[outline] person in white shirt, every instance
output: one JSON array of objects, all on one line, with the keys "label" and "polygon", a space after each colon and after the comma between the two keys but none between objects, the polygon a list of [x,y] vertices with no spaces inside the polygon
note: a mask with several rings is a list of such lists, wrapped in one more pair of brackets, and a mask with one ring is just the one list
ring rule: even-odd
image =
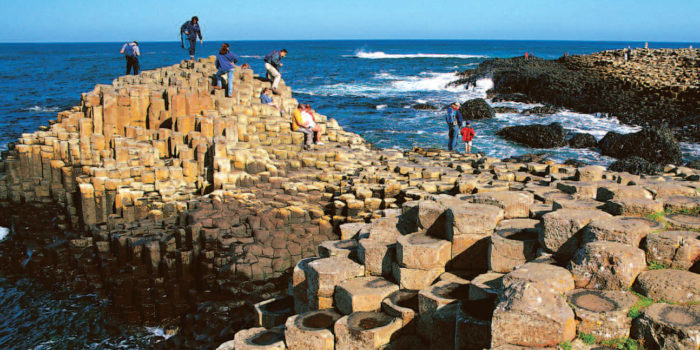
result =
[{"label": "person in white shirt", "polygon": [[320,140],[321,130],[320,126],[316,124],[314,116],[313,117],[314,112],[309,104],[306,104],[304,109],[302,112],[302,117],[304,122],[308,122],[308,128],[314,131],[314,141],[316,145],[324,145]]}]

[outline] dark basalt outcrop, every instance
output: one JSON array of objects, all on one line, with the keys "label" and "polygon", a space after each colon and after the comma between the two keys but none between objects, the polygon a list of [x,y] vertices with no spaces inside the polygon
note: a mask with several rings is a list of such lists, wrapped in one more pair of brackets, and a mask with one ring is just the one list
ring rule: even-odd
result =
[{"label": "dark basalt outcrop", "polygon": [[584,148],[592,148],[597,146],[597,141],[593,135],[586,133],[576,133],[569,139],[568,143],[570,147],[579,149]]},{"label": "dark basalt outcrop", "polygon": [[610,165],[608,169],[612,171],[623,172],[628,172],[632,174],[638,175],[645,174],[651,175],[655,175],[663,171],[663,166],[658,164],[649,162],[641,157],[633,156],[616,161]]},{"label": "dark basalt outcrop", "polygon": [[412,106],[413,109],[420,110],[436,110],[437,108],[437,107],[431,104],[425,103],[417,103]]},{"label": "dark basalt outcrop", "polygon": [[463,117],[467,120],[473,120],[486,119],[495,117],[495,112],[493,108],[483,99],[479,99],[466,100],[460,107],[460,111]]},{"label": "dark basalt outcrop", "polygon": [[554,60],[518,57],[506,59],[494,59],[483,62],[477,69],[464,72],[455,84],[473,85],[479,78],[490,77],[495,85],[491,93],[500,101],[510,99],[520,101],[528,99],[539,102],[562,106],[584,113],[604,113],[614,115],[627,124],[645,125],[667,122],[673,132],[681,141],[700,142],[700,86],[697,82],[700,77],[700,49],[634,49],[630,59],[626,61],[621,50],[600,52],[591,55],[567,56]]},{"label": "dark basalt outcrop", "polygon": [[566,133],[560,123],[552,123],[548,125],[537,124],[518,126],[512,126],[506,127],[498,131],[497,135],[501,136],[509,140],[537,148],[549,148],[560,147],[566,145],[566,141],[565,139]]},{"label": "dark basalt outcrop", "polygon": [[526,110],[521,113],[524,115],[549,115],[557,113],[561,110],[560,109],[554,106],[548,105],[544,106],[540,106],[529,109]]},{"label": "dark basalt outcrop", "polygon": [[642,158],[650,162],[662,164],[681,164],[682,160],[682,156],[679,143],[668,128],[664,127],[646,128],[636,133],[628,134],[621,134],[614,132],[608,132],[605,136],[598,144],[602,154],[614,157],[620,159],[635,156]]},{"label": "dark basalt outcrop", "polygon": [[508,102],[506,101],[512,102],[529,103],[533,103],[534,101],[526,95],[521,93],[511,93],[509,94],[497,94],[493,96],[492,100],[495,102]]},{"label": "dark basalt outcrop", "polygon": [[494,111],[497,113],[518,113],[518,109],[517,108],[509,107],[494,107]]}]

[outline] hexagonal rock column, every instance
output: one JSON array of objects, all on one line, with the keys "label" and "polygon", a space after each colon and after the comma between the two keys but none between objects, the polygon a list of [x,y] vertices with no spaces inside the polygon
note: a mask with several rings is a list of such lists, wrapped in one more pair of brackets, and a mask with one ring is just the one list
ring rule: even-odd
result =
[{"label": "hexagonal rock column", "polygon": [[638,298],[632,293],[625,291],[606,291],[583,289],[578,289],[567,293],[567,299],[569,304],[573,309],[578,321],[577,329],[578,333],[585,333],[592,334],[598,342],[612,339],[629,337],[631,324],[631,320],[627,315],[629,308],[637,302]]},{"label": "hexagonal rock column", "polygon": [[655,300],[661,300],[676,303],[687,303],[692,302],[696,303],[700,302],[700,275],[687,271],[668,269],[645,271],[640,273],[634,285],[634,289],[646,296]]},{"label": "hexagonal rock column", "polygon": [[496,272],[506,273],[511,271],[516,267],[536,258],[537,256],[539,230],[535,229],[526,229],[513,228],[498,230],[492,235],[488,253],[489,255],[489,269]]},{"label": "hexagonal rock column", "polygon": [[608,201],[604,206],[603,210],[614,215],[637,216],[644,216],[653,214],[664,210],[663,202],[657,200],[642,198],[622,198]]},{"label": "hexagonal rock column", "polygon": [[331,310],[324,310],[322,311],[313,311],[299,315],[295,315],[288,318],[285,324],[285,338],[287,346],[290,350],[334,350],[335,338],[333,331],[335,322],[342,316]]},{"label": "hexagonal rock column", "polygon": [[328,309],[333,307],[333,295],[335,286],[346,280],[364,275],[364,266],[356,263],[348,258],[336,256],[313,261],[308,264],[307,273],[308,293],[307,295],[310,308],[314,310]]},{"label": "hexagonal rock column", "polygon": [[560,209],[550,213],[543,215],[543,229],[539,237],[540,244],[549,251],[563,259],[568,259],[574,254],[581,244],[580,239],[583,228],[593,220],[611,218],[610,214],[597,210]]},{"label": "hexagonal rock column", "polygon": [[663,229],[663,224],[657,221],[641,217],[623,216],[616,216],[616,217],[592,220],[585,228],[582,237],[582,243],[587,243],[597,241],[609,241],[623,243],[639,248],[640,241],[650,233]]},{"label": "hexagonal rock column", "polygon": [[339,256],[351,258],[355,257],[358,246],[358,242],[352,238],[347,240],[339,240],[325,241],[319,244],[318,248],[319,256],[324,257]]},{"label": "hexagonal rock column", "polygon": [[357,257],[360,262],[365,265],[365,276],[391,276],[391,264],[396,253],[396,245],[392,243],[387,243],[375,239],[365,238],[358,241]]},{"label": "hexagonal rock column", "polygon": [[503,274],[493,272],[489,272],[484,274],[479,275],[472,280],[469,286],[469,300],[494,300],[498,294],[502,292],[503,288]]},{"label": "hexagonal rock column", "polygon": [[439,309],[449,304],[455,304],[460,300],[469,298],[469,284],[463,284],[446,281],[441,281],[420,291],[418,295],[419,313],[420,317],[418,321],[418,334],[426,340],[430,340],[435,327],[433,327],[433,314]]},{"label": "hexagonal rock column", "polygon": [[337,309],[344,314],[349,314],[358,311],[379,311],[382,301],[391,294],[399,290],[399,286],[381,277],[358,277],[341,282],[336,288],[335,293],[335,304]]},{"label": "hexagonal rock column", "polygon": [[404,228],[407,233],[415,232],[421,229],[427,229],[431,227],[445,211],[445,207],[437,202],[428,200],[422,200],[418,201],[412,201],[404,203],[402,207],[402,214],[399,224]]},{"label": "hexagonal rock column", "polygon": [[474,203],[493,205],[503,209],[504,211],[505,218],[525,218],[529,217],[530,210],[530,206],[534,201],[534,194],[527,192],[503,191],[501,192],[489,192],[476,194],[468,197],[468,200]]},{"label": "hexagonal rock column", "polygon": [[539,289],[539,285],[530,283],[517,283],[509,287],[499,298],[499,302],[494,310],[491,328],[491,347],[493,348],[503,345],[512,345],[536,347],[552,347],[562,342],[572,340],[576,334],[576,326],[573,312],[562,295],[546,290]]},{"label": "hexagonal rock column", "polygon": [[294,268],[290,286],[294,297],[294,309],[295,313],[303,313],[309,311],[308,306],[308,293],[307,273],[308,265],[310,262],[320,259],[317,257],[303,259],[298,261]]},{"label": "hexagonal rock column", "polygon": [[465,350],[489,348],[491,343],[491,322],[494,309],[494,304],[482,300],[476,301],[462,300],[460,303],[460,309],[457,314],[455,329],[455,350]]},{"label": "hexagonal rock column", "polygon": [[666,231],[658,233],[652,233],[647,236],[646,243],[646,255],[648,263],[657,262],[670,267],[684,269],[690,269],[695,263],[697,266],[700,261],[700,233],[689,231]]},{"label": "hexagonal rock column", "polygon": [[239,350],[283,350],[287,349],[284,342],[285,338],[284,331],[279,328],[268,329],[261,327],[238,331],[234,337],[234,349]]},{"label": "hexagonal rock column", "polygon": [[399,237],[397,243],[397,260],[402,267],[417,269],[427,270],[435,268],[444,267],[450,259],[451,253],[451,242],[431,237],[423,233],[417,233]]},{"label": "hexagonal rock column", "polygon": [[429,335],[431,350],[453,350],[455,343],[455,327],[457,315],[459,312],[459,303],[452,304],[446,305],[433,312],[431,317],[432,319],[431,331]]},{"label": "hexagonal rock column", "polygon": [[518,283],[530,283],[540,285],[540,289],[549,290],[555,293],[562,294],[566,293],[574,289],[574,282],[573,277],[567,269],[557,266],[549,264],[537,263],[528,263],[521,266],[515,270],[507,274],[503,278],[503,287],[507,288]]},{"label": "hexagonal rock column", "polygon": [[412,290],[399,290],[383,300],[382,303],[382,311],[393,317],[401,318],[403,323],[403,330],[407,333],[415,333],[416,321],[419,312],[418,291]]},{"label": "hexagonal rock column", "polygon": [[294,313],[294,298],[289,296],[274,298],[263,301],[254,305],[254,307],[257,317],[258,325],[269,329],[285,323],[286,319]]},{"label": "hexagonal rock column", "polygon": [[577,288],[620,290],[625,290],[629,288],[637,277],[646,267],[644,251],[640,249],[621,243],[600,241],[586,244],[577,252],[569,263],[568,268],[572,274]]},{"label": "hexagonal rock column", "polygon": [[649,306],[645,309],[641,317],[635,320],[637,331],[636,337],[642,339],[647,348],[665,349],[698,349],[700,346],[700,305],[682,306],[660,303]]},{"label": "hexagonal rock column", "polygon": [[669,226],[674,229],[683,230],[700,230],[700,215],[675,214],[671,214],[666,216],[666,221]]},{"label": "hexagonal rock column", "polygon": [[343,317],[336,322],[334,329],[336,336],[336,341],[335,350],[341,350],[378,349],[390,343],[392,335],[401,329],[402,323],[401,318],[396,318],[380,312],[356,312]]}]

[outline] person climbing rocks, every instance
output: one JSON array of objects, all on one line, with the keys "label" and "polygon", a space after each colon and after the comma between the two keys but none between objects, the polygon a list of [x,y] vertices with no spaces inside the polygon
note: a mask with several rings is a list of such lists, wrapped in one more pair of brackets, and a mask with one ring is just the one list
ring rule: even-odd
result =
[{"label": "person climbing rocks", "polygon": [[223,43],[216,57],[215,63],[218,70],[215,74],[217,83],[216,87],[220,89],[223,84],[223,75],[227,75],[227,90],[226,97],[231,97],[233,93],[233,82],[234,66],[238,61],[240,57],[230,51],[230,45],[227,43]]},{"label": "person climbing rocks", "polygon": [[267,79],[272,82],[273,82],[272,87],[273,93],[279,94],[278,90],[278,86],[281,79],[280,67],[282,66],[281,59],[287,56],[287,49],[282,49],[278,51],[274,50],[269,53],[264,57]]},{"label": "person climbing rocks", "polygon": [[458,136],[460,133],[460,127],[463,121],[463,118],[459,110],[459,104],[456,102],[454,102],[446,109],[445,120],[448,126],[449,139],[448,144],[448,150],[453,151],[457,151],[456,146],[457,148]]},{"label": "person climbing rocks", "polygon": [[461,130],[462,139],[465,144],[465,150],[467,154],[470,154],[471,152],[472,145],[472,141],[475,135],[475,130],[471,127],[470,122],[466,121],[465,126]]},{"label": "person climbing rocks", "polygon": [[307,150],[311,147],[312,141],[314,137],[314,132],[309,128],[302,115],[302,113],[305,109],[305,104],[298,104],[297,109],[294,110],[292,117],[292,131],[300,132],[304,134],[305,140],[304,149]]},{"label": "person climbing rocks", "polygon": [[138,56],[140,56],[140,52],[137,41],[132,41],[134,42],[126,43],[121,47],[120,53],[124,54],[126,61],[126,75],[129,75],[133,67],[133,75],[138,75],[140,66],[139,65],[139,60]]},{"label": "person climbing rocks", "polygon": [[[190,59],[194,59],[196,43],[197,38],[201,39],[200,40],[200,44],[203,45],[203,40],[199,24],[198,23],[199,21],[197,16],[193,16],[191,20],[187,21],[182,25],[180,29],[181,39],[181,44],[182,48],[188,49],[190,55]],[[187,40],[185,42],[185,36]]]}]

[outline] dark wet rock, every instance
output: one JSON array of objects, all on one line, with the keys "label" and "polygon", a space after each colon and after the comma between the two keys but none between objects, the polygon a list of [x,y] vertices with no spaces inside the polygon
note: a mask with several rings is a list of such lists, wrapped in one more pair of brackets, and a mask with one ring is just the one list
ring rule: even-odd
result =
[{"label": "dark wet rock", "polygon": [[413,109],[420,110],[436,110],[437,108],[437,107],[431,104],[427,103],[417,103],[412,106]]},{"label": "dark wet rock", "polygon": [[663,167],[659,164],[655,163],[651,163],[642,158],[635,156],[616,161],[610,165],[608,169],[612,171],[621,172],[628,172],[632,174],[639,175],[643,174],[654,175],[659,173],[663,171]]},{"label": "dark wet rock", "polygon": [[579,149],[584,148],[592,148],[597,146],[597,141],[593,135],[586,133],[576,133],[570,138],[568,142],[570,147]]},{"label": "dark wet rock", "polygon": [[560,147],[566,145],[565,137],[566,133],[560,123],[552,123],[548,125],[537,124],[518,126],[512,126],[506,127],[498,131],[497,135],[501,136],[509,140],[537,148],[549,148]]},{"label": "dark wet rock", "polygon": [[460,107],[460,111],[463,117],[467,120],[472,120],[487,119],[495,117],[495,112],[493,108],[483,99],[479,98],[465,101]]},{"label": "dark wet rock", "polygon": [[568,165],[576,167],[581,167],[586,166],[589,164],[585,162],[577,159],[568,159],[563,163],[566,165]]},{"label": "dark wet rock", "polygon": [[658,127],[645,128],[637,133],[627,134],[621,134],[614,132],[608,132],[605,136],[598,144],[602,154],[614,157],[620,159],[635,156],[640,157],[650,162],[665,164],[681,164],[682,157],[679,143],[668,128],[662,126]]},{"label": "dark wet rock", "polygon": [[561,110],[560,109],[554,106],[550,105],[546,105],[544,106],[540,106],[529,109],[526,110],[522,112],[522,114],[527,115],[549,115],[557,113]]},{"label": "dark wet rock", "polygon": [[684,165],[687,167],[695,169],[700,169],[700,160],[692,160],[688,162]]},{"label": "dark wet rock", "polygon": [[518,113],[518,109],[517,108],[509,107],[494,107],[494,111],[497,113]]},{"label": "dark wet rock", "polygon": [[527,103],[531,103],[534,101],[525,94],[521,93],[499,94],[501,93],[494,95],[493,99],[492,97],[493,102],[514,102]]}]

